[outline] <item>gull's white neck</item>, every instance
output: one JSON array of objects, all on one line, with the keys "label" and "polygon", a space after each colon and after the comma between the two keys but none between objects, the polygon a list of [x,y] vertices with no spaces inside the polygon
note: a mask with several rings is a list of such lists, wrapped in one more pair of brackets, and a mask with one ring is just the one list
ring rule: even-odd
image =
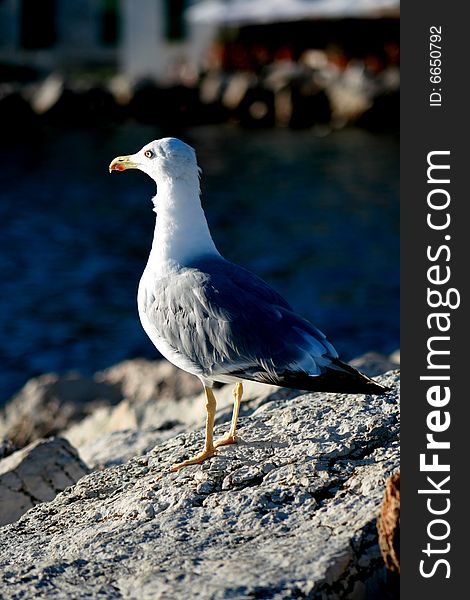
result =
[{"label": "gull's white neck", "polygon": [[211,237],[206,218],[201,205],[198,174],[184,178],[167,178],[158,181],[157,193],[153,200],[157,215],[153,242],[148,263],[148,267],[156,272],[163,273],[181,266],[186,266],[194,259],[202,256],[211,255],[220,256]]}]

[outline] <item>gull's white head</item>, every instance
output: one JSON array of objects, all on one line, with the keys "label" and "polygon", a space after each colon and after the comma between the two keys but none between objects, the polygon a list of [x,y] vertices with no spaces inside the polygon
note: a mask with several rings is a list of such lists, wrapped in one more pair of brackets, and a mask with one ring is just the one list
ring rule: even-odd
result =
[{"label": "gull's white head", "polygon": [[195,151],[192,147],[178,139],[169,137],[153,141],[147,144],[135,154],[117,157],[109,164],[109,171],[121,171],[129,169],[138,169],[144,172],[157,182],[167,179],[191,179],[198,175],[198,169]]},{"label": "gull's white head", "polygon": [[109,166],[109,171],[123,171],[129,169],[138,169],[148,174],[157,184],[157,193],[153,200],[157,214],[154,239],[148,265],[151,273],[165,273],[174,269],[176,265],[186,265],[198,256],[219,255],[210,234],[206,219],[200,201],[199,172],[194,149],[176,138],[163,138],[149,143],[136,153],[132,155],[116,157]]}]

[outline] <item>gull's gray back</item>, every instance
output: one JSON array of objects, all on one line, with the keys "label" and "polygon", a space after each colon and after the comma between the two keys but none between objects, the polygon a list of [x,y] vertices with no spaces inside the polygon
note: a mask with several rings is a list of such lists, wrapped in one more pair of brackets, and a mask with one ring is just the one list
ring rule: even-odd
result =
[{"label": "gull's gray back", "polygon": [[331,358],[337,357],[336,351],[321,332],[293,312],[288,303],[266,283],[250,272],[219,257],[198,259],[188,266],[151,282],[147,279],[145,289],[139,289],[139,310],[144,328],[162,354],[172,362],[208,381],[224,380],[233,373],[236,377],[263,380],[263,373],[272,374],[294,370],[316,375],[321,374]]}]

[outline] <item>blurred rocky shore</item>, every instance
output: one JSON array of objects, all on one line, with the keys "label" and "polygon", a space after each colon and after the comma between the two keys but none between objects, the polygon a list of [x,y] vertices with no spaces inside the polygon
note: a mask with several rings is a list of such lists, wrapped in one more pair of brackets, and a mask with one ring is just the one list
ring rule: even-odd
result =
[{"label": "blurred rocky shore", "polygon": [[320,61],[313,50],[305,62],[281,61],[265,68],[261,74],[247,71],[229,72],[214,70],[187,79],[181,78],[175,83],[163,85],[149,79],[130,81],[123,76],[101,77],[86,74],[69,76],[54,72],[42,78],[37,74],[27,72],[0,74],[0,125],[5,133],[14,132],[44,123],[86,125],[114,125],[130,119],[141,123],[175,127],[233,122],[246,127],[266,127],[281,126],[301,129],[319,127],[322,132],[352,124],[375,131],[398,131],[399,115],[399,72],[396,66],[375,73],[357,60],[340,69],[334,65]]},{"label": "blurred rocky shore", "polygon": [[[393,389],[382,397],[301,392],[247,382],[241,411],[239,444],[224,448],[207,463],[170,474],[169,466],[197,450],[203,441],[204,403],[198,380],[163,361],[134,360],[124,362],[91,377],[44,375],[28,382],[0,412],[0,525],[0,572],[3,578],[2,597],[105,597],[295,598],[393,598],[397,589],[380,553],[376,524],[386,481],[399,467],[399,352],[387,356],[369,353],[351,362]],[[216,390],[218,405],[215,434],[220,435],[230,420],[232,400],[231,385]],[[384,514],[390,536],[380,547],[392,548],[397,526],[396,501],[391,515]]]}]

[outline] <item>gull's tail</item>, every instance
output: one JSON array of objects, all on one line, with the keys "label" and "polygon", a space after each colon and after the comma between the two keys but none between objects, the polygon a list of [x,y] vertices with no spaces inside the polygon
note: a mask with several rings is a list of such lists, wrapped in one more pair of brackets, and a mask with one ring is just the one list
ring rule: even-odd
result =
[{"label": "gull's tail", "polygon": [[336,358],[330,358],[330,363],[323,368],[322,374],[314,376],[302,371],[288,371],[274,375],[270,373],[257,373],[255,377],[246,377],[265,383],[269,383],[283,387],[309,391],[319,391],[337,393],[360,394],[371,394],[380,395],[391,390],[388,387],[384,386],[358,371],[358,370]]}]

